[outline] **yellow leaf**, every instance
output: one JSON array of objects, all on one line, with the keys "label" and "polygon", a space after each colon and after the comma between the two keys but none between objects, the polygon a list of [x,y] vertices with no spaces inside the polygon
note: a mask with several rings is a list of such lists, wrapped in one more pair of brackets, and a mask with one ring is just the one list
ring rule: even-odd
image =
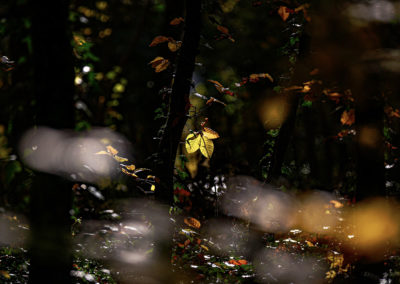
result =
[{"label": "yellow leaf", "polygon": [[149,175],[145,178],[150,179],[156,179],[156,177],[152,175]]},{"label": "yellow leaf", "polygon": [[205,127],[203,129],[203,136],[207,137],[209,139],[216,139],[220,137],[218,133],[215,131],[209,128]]},{"label": "yellow leaf", "polygon": [[109,155],[111,154],[105,151],[100,151],[94,154],[99,155]]},{"label": "yellow leaf", "polygon": [[159,44],[170,40],[168,37],[162,36],[158,36],[156,37],[155,37],[149,46],[151,47],[155,46]]},{"label": "yellow leaf", "polygon": [[330,200],[329,203],[331,203],[335,208],[339,208],[343,207],[343,204],[340,202],[336,200]]},{"label": "yellow leaf", "polygon": [[129,159],[125,158],[115,155],[113,157],[116,161],[120,162],[124,162],[129,161],[127,160]]},{"label": "yellow leaf", "polygon": [[107,146],[106,147],[108,152],[112,154],[113,155],[115,155],[119,152],[117,150],[110,145],[109,145]]},{"label": "yellow leaf", "polygon": [[130,171],[136,170],[134,169],[136,168],[135,165],[132,164],[132,165],[125,166],[126,169]]},{"label": "yellow leaf", "polygon": [[186,137],[185,142],[185,147],[186,149],[189,154],[194,152],[198,150],[200,146],[200,142],[201,136],[197,134],[198,135],[192,134],[190,134]]},{"label": "yellow leaf", "polygon": [[135,178],[139,178],[138,177],[137,175],[130,172],[123,168],[120,170],[125,174],[129,175]]},{"label": "yellow leaf", "polygon": [[169,41],[168,44],[168,48],[171,50],[169,51],[175,52],[181,47],[182,43],[181,41],[177,41],[173,40],[174,41]]},{"label": "yellow leaf", "polygon": [[209,248],[204,245],[201,245],[201,246],[204,250],[209,251]]},{"label": "yellow leaf", "polygon": [[151,189],[150,187],[151,191],[155,191],[155,185],[151,185]]},{"label": "yellow leaf", "polygon": [[11,278],[10,273],[9,275],[8,271],[2,270],[0,270],[0,273],[4,278],[9,279]]},{"label": "yellow leaf", "polygon": [[314,247],[314,244],[311,242],[307,240],[305,241],[308,246],[310,247]]},{"label": "yellow leaf", "polygon": [[181,17],[177,17],[179,18],[174,18],[174,19],[170,21],[170,25],[178,25],[185,20]]},{"label": "yellow leaf", "polygon": [[212,155],[214,150],[214,146],[213,141],[204,136],[201,136],[200,143],[200,152],[207,158],[211,158]]},{"label": "yellow leaf", "polygon": [[197,219],[190,217],[184,219],[184,223],[191,227],[196,228],[194,229],[199,229],[201,227],[201,223]]}]

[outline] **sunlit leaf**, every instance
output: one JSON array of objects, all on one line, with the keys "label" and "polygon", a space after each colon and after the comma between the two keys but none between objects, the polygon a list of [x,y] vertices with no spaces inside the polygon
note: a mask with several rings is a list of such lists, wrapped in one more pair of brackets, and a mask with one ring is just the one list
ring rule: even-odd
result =
[{"label": "sunlit leaf", "polygon": [[11,278],[10,273],[9,275],[8,271],[2,270],[0,270],[0,276],[1,274],[4,278],[9,279]]},{"label": "sunlit leaf", "polygon": [[152,42],[151,42],[149,46],[152,47],[164,42],[166,42],[170,40],[168,37],[162,36],[158,36],[154,38]]},{"label": "sunlit leaf", "polygon": [[124,174],[137,178],[139,177],[137,175],[126,170],[127,169],[122,168],[121,170]]},{"label": "sunlit leaf", "polygon": [[109,145],[107,146],[106,147],[107,151],[113,155],[114,155],[118,154],[118,150],[117,150],[110,145]]},{"label": "sunlit leaf", "polygon": [[209,128],[205,127],[204,127],[202,132],[203,134],[203,136],[207,137],[209,139],[216,139],[220,137],[218,133],[215,131]]},{"label": "sunlit leaf", "polygon": [[181,41],[177,41],[173,40],[168,42],[168,47],[170,51],[175,52],[181,47],[182,43]]},{"label": "sunlit leaf", "polygon": [[133,165],[127,165],[129,166],[124,165],[125,168],[130,171],[134,171],[136,167],[134,166],[136,165],[131,164]]},{"label": "sunlit leaf", "polygon": [[201,249],[202,248],[207,251],[209,251],[209,248],[204,245],[201,245]]},{"label": "sunlit leaf", "polygon": [[101,155],[110,155],[110,153],[105,151],[100,151],[94,154]]},{"label": "sunlit leaf", "polygon": [[308,246],[310,247],[314,247],[314,244],[311,242],[307,240],[305,241]]},{"label": "sunlit leaf", "polygon": [[280,6],[278,10],[278,13],[280,17],[281,17],[283,21],[286,21],[288,18],[290,14],[288,11],[288,8],[284,6]]},{"label": "sunlit leaf", "polygon": [[196,229],[199,229],[201,227],[201,223],[197,219],[190,217],[189,218],[185,218],[184,221],[185,224]]},{"label": "sunlit leaf", "polygon": [[128,161],[128,159],[123,157],[117,156],[119,155],[114,155],[113,157],[116,161],[120,162],[124,162]]},{"label": "sunlit leaf", "polygon": [[214,146],[213,141],[204,136],[201,136],[200,143],[200,152],[207,158],[211,158],[212,155],[214,150]]},{"label": "sunlit leaf", "polygon": [[174,18],[174,19],[170,21],[170,25],[178,25],[185,20],[183,19],[185,18],[179,17],[178,18]]},{"label": "sunlit leaf", "polygon": [[200,135],[190,134],[186,137],[185,142],[185,147],[187,152],[190,153],[196,152],[199,149],[200,145],[200,141],[201,137]]},{"label": "sunlit leaf", "polygon": [[351,126],[355,121],[355,111],[356,110],[352,109],[348,111],[344,110],[346,111],[343,112],[340,120],[343,125],[347,125]]},{"label": "sunlit leaf", "polygon": [[339,208],[343,207],[343,204],[340,202],[336,200],[330,200],[329,203],[331,203],[335,208]]}]

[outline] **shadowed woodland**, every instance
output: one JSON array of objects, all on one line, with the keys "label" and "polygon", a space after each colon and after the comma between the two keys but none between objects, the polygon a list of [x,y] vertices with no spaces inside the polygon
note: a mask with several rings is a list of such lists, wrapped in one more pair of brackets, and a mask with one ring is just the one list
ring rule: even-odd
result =
[{"label": "shadowed woodland", "polygon": [[385,283],[400,283],[400,168],[399,164],[400,130],[400,4],[390,0],[345,1],[283,0],[244,1],[236,0],[59,0],[20,0],[0,2],[0,283]]}]

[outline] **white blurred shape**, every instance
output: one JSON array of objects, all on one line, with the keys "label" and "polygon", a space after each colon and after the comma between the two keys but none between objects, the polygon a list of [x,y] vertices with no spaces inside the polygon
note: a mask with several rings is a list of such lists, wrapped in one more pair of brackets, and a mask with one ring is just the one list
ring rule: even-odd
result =
[{"label": "white blurred shape", "polygon": [[392,21],[396,19],[396,13],[398,13],[397,8],[394,4],[389,1],[383,0],[375,0],[371,1],[364,1],[364,3],[351,4],[347,7],[346,14],[351,18],[358,20],[367,21],[388,22]]},{"label": "white blurred shape", "polygon": [[283,192],[278,191],[271,186],[263,184],[252,177],[238,176],[230,179],[228,183],[228,189],[223,201],[223,209],[227,214],[249,220],[258,226],[262,230],[269,232],[279,232],[288,230],[294,223],[294,213],[296,210],[296,204],[294,199],[289,195]]},{"label": "white blurred shape", "polygon": [[126,153],[127,140],[120,135],[108,129],[96,129],[86,132],[77,132],[56,130],[45,127],[38,127],[27,131],[23,136],[19,144],[19,153],[25,163],[30,167],[36,170],[61,176],[69,179],[90,182],[96,182],[105,177],[110,178],[114,177],[119,171],[117,162],[111,157],[107,155],[96,155],[97,152],[106,150],[106,145],[113,145],[119,152]]},{"label": "white blurred shape", "polygon": [[286,252],[274,250],[267,248],[260,252],[259,256],[257,258],[261,260],[255,263],[259,283],[285,283],[308,284],[321,283],[324,278],[324,267],[320,267],[320,262],[316,259],[310,257],[298,256]]}]

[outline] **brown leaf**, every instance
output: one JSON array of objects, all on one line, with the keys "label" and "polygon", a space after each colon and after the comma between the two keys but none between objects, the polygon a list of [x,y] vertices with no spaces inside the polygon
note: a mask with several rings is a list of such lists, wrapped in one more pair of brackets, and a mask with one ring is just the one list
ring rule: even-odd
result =
[{"label": "brown leaf", "polygon": [[229,31],[228,28],[227,28],[223,26],[218,25],[217,28],[220,32],[224,34],[229,35]]},{"label": "brown leaf", "polygon": [[201,227],[201,223],[197,219],[190,217],[189,218],[185,218],[184,221],[185,224],[196,229],[199,229]]},{"label": "brown leaf", "polygon": [[350,109],[352,110],[346,111],[346,110],[342,113],[341,120],[340,120],[343,125],[347,125],[351,126],[355,121],[355,111],[354,109]]},{"label": "brown leaf", "polygon": [[150,65],[154,68],[165,60],[163,57],[157,56],[159,57],[157,57],[147,64],[152,64]]},{"label": "brown leaf", "polygon": [[290,14],[288,11],[288,8],[285,6],[280,6],[278,10],[278,13],[280,17],[281,17],[283,21],[286,21],[288,18]]},{"label": "brown leaf", "polygon": [[168,48],[171,50],[169,51],[175,52],[181,47],[182,43],[183,42],[179,41],[172,40],[168,42]]},{"label": "brown leaf", "polygon": [[209,139],[216,139],[220,137],[218,133],[215,131],[207,127],[204,127],[202,132],[204,136],[208,138]]},{"label": "brown leaf", "polygon": [[249,77],[250,81],[252,82],[257,80],[258,79],[263,78],[267,78],[272,82],[273,82],[273,78],[267,73],[261,73],[259,74],[251,74]]},{"label": "brown leaf", "polygon": [[155,68],[155,72],[157,72],[157,73],[165,70],[169,65],[169,60],[165,59],[162,57],[156,57],[156,58],[152,60],[149,64],[151,64],[152,67]]},{"label": "brown leaf", "polygon": [[166,42],[170,40],[170,38],[163,36],[158,36],[156,37],[155,37],[149,46],[152,47],[164,42]]},{"label": "brown leaf", "polygon": [[181,17],[177,17],[179,18],[174,18],[174,19],[170,21],[170,25],[178,25],[182,22],[184,22],[184,19]]}]

